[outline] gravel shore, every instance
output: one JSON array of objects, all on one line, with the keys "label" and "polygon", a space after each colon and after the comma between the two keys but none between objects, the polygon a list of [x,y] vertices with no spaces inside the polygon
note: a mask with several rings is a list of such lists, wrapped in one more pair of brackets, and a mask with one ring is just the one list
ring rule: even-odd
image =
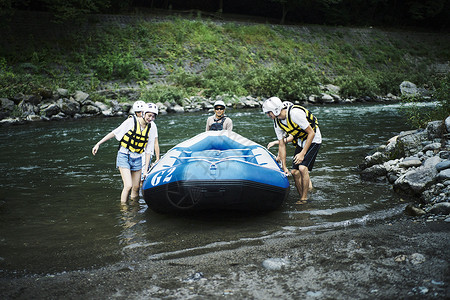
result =
[{"label": "gravel shore", "polygon": [[20,277],[2,274],[0,280],[0,298],[5,299],[195,299],[449,299],[450,223],[443,220],[428,222],[424,219],[401,218],[374,224],[339,229],[323,232],[305,232],[287,237],[269,239],[237,248],[201,254],[168,255],[163,258],[125,261],[99,269]]}]

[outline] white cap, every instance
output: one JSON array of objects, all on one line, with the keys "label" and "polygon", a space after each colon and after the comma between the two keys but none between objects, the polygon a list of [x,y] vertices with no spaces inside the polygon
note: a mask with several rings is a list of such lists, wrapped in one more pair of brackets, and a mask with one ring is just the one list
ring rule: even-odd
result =
[{"label": "white cap", "polygon": [[264,113],[273,112],[274,115],[277,116],[280,114],[282,109],[284,108],[283,105],[282,101],[277,97],[272,97],[270,98],[265,100],[262,106],[263,111]]},{"label": "white cap", "polygon": [[226,107],[225,103],[221,100],[217,100],[216,102],[215,100],[214,107],[219,106],[221,106]]}]

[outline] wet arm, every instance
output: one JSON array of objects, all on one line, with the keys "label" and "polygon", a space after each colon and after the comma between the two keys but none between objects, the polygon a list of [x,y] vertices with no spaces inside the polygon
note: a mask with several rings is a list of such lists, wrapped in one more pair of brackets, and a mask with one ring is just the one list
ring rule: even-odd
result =
[{"label": "wet arm", "polygon": [[279,145],[278,156],[282,164],[282,167],[285,173],[288,174],[289,174],[289,171],[286,166],[286,145],[284,141],[284,138],[283,138],[279,140]]},{"label": "wet arm", "polygon": [[315,133],[311,126],[309,126],[304,130],[306,131],[308,135],[304,145],[302,151],[295,156],[294,159],[294,163],[297,164],[301,163],[303,160],[308,150],[311,145],[315,135]]},{"label": "wet arm", "polygon": [[[287,144],[293,141],[294,139],[295,138],[291,135],[288,135],[290,136],[284,138],[285,144]],[[270,142],[267,146],[267,149],[269,149],[275,145],[278,145],[279,143],[279,141],[278,140]]]},{"label": "wet arm", "polygon": [[160,157],[160,149],[159,145],[158,138],[155,138],[155,144],[154,148],[155,154],[155,163],[159,161]]},{"label": "wet arm", "polygon": [[114,132],[111,132],[108,134],[99,141],[92,149],[92,154],[94,155],[98,152],[99,146],[110,139],[111,139],[115,137]]}]

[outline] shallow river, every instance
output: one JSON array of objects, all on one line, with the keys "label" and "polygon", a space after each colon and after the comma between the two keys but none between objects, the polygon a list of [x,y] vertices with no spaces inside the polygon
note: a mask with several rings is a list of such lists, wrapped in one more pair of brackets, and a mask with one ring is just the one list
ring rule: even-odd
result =
[{"label": "shallow river", "polygon": [[[360,181],[357,167],[370,150],[402,131],[410,129],[400,113],[400,105],[394,104],[388,105],[317,106],[309,108],[318,118],[323,137],[323,143],[311,175],[315,190],[311,195],[311,203],[304,205],[294,205],[298,195],[291,177],[291,191],[287,200],[279,210],[267,213],[209,213],[186,216],[160,215],[148,209],[143,199],[137,204],[124,208],[120,207],[121,178],[115,167],[117,142],[111,140],[102,146],[94,158],[91,153],[92,146],[106,134],[120,124],[123,118],[100,118],[55,122],[43,122],[0,127],[0,272],[50,273],[99,267],[122,260],[172,257],[202,253],[254,243],[270,237],[294,234],[310,234],[317,230],[325,230],[389,218],[401,213],[404,205],[388,184],[366,184]],[[161,153],[165,152],[178,143],[204,130],[208,113],[160,115],[157,120]],[[258,109],[237,111],[229,109],[228,114],[233,120],[235,132],[265,146],[275,137],[272,122]],[[289,146],[288,155],[292,157],[293,147]],[[276,155],[276,147],[271,151]]]}]

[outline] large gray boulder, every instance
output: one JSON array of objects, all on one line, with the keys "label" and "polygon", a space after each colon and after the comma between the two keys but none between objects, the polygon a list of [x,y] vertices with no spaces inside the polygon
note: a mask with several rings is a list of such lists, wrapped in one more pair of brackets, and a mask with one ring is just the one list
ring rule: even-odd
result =
[{"label": "large gray boulder", "polygon": [[101,114],[101,109],[93,104],[89,103],[91,104],[83,105],[81,108],[80,112],[83,114],[96,115]]},{"label": "large gray boulder", "polygon": [[445,124],[446,132],[449,133],[450,133],[450,116],[445,119]]},{"label": "large gray boulder", "polygon": [[379,165],[374,165],[363,170],[360,175],[361,175],[361,179],[368,181],[379,182],[385,181],[386,179],[387,171],[386,167],[382,164],[377,164]]},{"label": "large gray boulder", "polygon": [[74,97],[75,101],[80,102],[78,103],[84,104],[87,99],[89,98],[89,94],[86,93],[81,91],[76,91],[74,95]]},{"label": "large gray boulder", "polygon": [[442,138],[446,130],[443,120],[440,121],[433,121],[428,123],[426,130],[428,134],[428,138],[429,140],[433,140],[438,138]]},{"label": "large gray boulder", "polygon": [[42,106],[41,107],[41,115],[43,115],[49,118],[55,115],[58,115],[60,112],[61,111],[58,105],[54,103],[52,103]]},{"label": "large gray boulder", "polygon": [[446,170],[441,170],[436,177],[437,181],[444,182],[447,180],[450,180],[450,169],[444,169]]},{"label": "large gray boulder", "polygon": [[402,133],[398,136],[397,141],[396,150],[397,152],[395,156],[400,157],[411,156],[417,153],[423,149],[423,142],[427,141],[428,137],[427,131],[423,130],[413,130],[415,131],[410,131]]},{"label": "large gray boulder", "polygon": [[403,81],[400,85],[400,91],[402,95],[407,96],[413,97],[418,95],[418,91],[417,87],[414,83],[407,81]]},{"label": "large gray boulder", "polygon": [[31,103],[24,100],[20,104],[19,102],[18,108],[21,113],[21,117],[25,119],[26,117],[30,115],[34,115],[39,114],[39,108]]},{"label": "large gray boulder", "polygon": [[15,102],[6,98],[0,98],[0,111],[3,112],[12,112],[14,108]]},{"label": "large gray boulder", "polygon": [[398,178],[394,183],[394,188],[396,191],[415,194],[420,194],[429,186],[434,183],[437,173],[436,166],[441,160],[439,157],[435,156],[430,158],[424,162],[423,166],[410,170]]},{"label": "large gray boulder", "polygon": [[65,98],[61,99],[59,99],[56,103],[60,109],[65,115],[72,116],[72,117],[76,114],[80,112],[80,103],[76,101],[71,97],[70,99]]}]

